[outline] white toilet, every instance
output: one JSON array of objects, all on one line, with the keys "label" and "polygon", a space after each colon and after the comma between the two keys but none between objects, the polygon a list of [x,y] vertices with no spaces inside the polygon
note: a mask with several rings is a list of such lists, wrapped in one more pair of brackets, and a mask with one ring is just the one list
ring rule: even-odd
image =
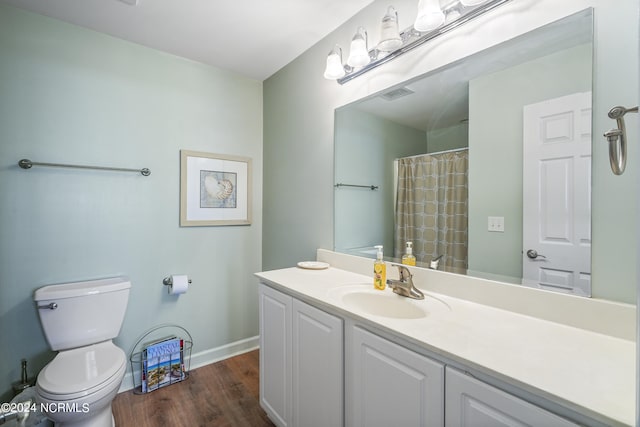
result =
[{"label": "white toilet", "polygon": [[126,358],[123,351],[112,343],[112,339],[118,336],[125,315],[131,283],[125,276],[105,279],[45,286],[35,291],[34,297],[45,336],[52,350],[59,351],[55,358],[39,372],[36,384],[36,397],[47,417],[55,422],[55,426],[94,427],[110,427],[114,425],[111,406],[123,379],[126,367]]}]

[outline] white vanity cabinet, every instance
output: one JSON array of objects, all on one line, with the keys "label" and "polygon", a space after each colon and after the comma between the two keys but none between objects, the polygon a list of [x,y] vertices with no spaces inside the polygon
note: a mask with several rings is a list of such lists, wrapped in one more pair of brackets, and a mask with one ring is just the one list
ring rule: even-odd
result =
[{"label": "white vanity cabinet", "polygon": [[343,426],[343,320],[260,283],[259,288],[260,329],[260,404],[273,422],[279,426]]},{"label": "white vanity cabinet", "polygon": [[445,418],[447,427],[497,427],[534,426],[557,427],[577,427],[578,425],[489,385],[451,367],[446,368],[446,400]]},{"label": "white vanity cabinet", "polygon": [[417,426],[435,427],[444,425],[444,364],[414,352],[357,326],[352,326],[349,338],[350,354],[347,358],[346,386],[347,390],[347,425],[360,427]]},{"label": "white vanity cabinet", "polygon": [[391,330],[379,328],[377,323],[355,315],[351,317],[345,309],[332,310],[330,301],[312,306],[260,282],[259,289],[260,332],[260,403],[272,421],[280,427],[334,426],[361,427],[391,426],[462,427],[537,426],[553,427],[598,426],[610,425],[573,411],[506,384],[513,394],[504,391],[488,376],[482,381],[466,373],[464,365],[406,341]]}]

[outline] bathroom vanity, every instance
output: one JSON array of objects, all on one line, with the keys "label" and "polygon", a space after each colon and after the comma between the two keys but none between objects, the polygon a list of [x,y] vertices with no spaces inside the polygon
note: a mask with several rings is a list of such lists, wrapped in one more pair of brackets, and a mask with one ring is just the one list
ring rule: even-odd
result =
[{"label": "bathroom vanity", "polygon": [[[631,338],[567,324],[478,302],[469,289],[469,299],[461,298],[464,288],[451,281],[452,295],[432,291],[441,288],[424,280],[446,282],[455,276],[414,268],[415,283],[425,294],[425,301],[413,300],[393,294],[391,290],[379,291],[373,289],[371,276],[363,274],[371,260],[319,250],[319,260],[330,261],[332,267],[322,270],[291,268],[259,273],[260,337],[260,401],[269,416],[278,426],[390,426],[480,426],[515,425],[572,426],[633,425],[635,410],[635,343]],[[613,328],[636,310],[632,307],[616,306],[611,312],[629,311],[619,317],[604,315],[608,308],[597,308],[600,320]],[[556,296],[543,293],[542,298],[550,298],[548,308],[553,308]],[[389,276],[393,277],[395,269],[389,268]],[[581,318],[580,307],[573,310]],[[478,281],[479,290],[486,285]]]}]

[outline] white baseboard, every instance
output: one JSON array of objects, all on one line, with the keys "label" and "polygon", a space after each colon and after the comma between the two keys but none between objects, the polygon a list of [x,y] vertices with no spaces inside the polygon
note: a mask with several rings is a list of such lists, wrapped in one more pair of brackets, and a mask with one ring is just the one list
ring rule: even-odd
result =
[{"label": "white baseboard", "polygon": [[[255,336],[228,344],[223,346],[206,350],[192,354],[189,366],[189,370],[193,370],[197,368],[236,356],[259,348],[259,336]],[[137,370],[133,372],[127,371],[119,389],[118,393],[130,390],[134,388],[133,382],[133,378],[139,378],[140,372],[141,371]]]}]

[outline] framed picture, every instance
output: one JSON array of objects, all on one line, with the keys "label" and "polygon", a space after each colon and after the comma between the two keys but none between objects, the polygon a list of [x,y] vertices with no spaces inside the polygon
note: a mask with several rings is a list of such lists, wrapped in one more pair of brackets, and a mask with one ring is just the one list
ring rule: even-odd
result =
[{"label": "framed picture", "polygon": [[181,150],[181,189],[180,200],[180,226],[251,225],[251,159],[246,157],[231,156],[184,150]]}]

